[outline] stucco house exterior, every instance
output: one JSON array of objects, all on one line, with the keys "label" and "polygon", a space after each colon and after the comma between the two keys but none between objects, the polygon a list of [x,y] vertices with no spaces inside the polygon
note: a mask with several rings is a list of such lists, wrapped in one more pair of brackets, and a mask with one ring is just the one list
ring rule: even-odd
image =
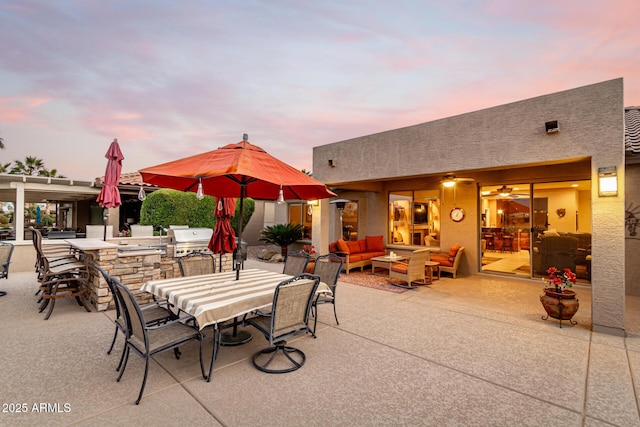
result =
[{"label": "stucco house exterior", "polygon": [[[640,288],[632,277],[638,277],[637,257],[639,240],[625,230],[625,208],[640,218],[639,197],[640,172],[637,164],[627,164],[625,157],[625,115],[638,109],[624,110],[623,78],[612,80],[424,123],[315,147],[313,151],[313,176],[329,186],[341,198],[357,205],[357,236],[383,235],[387,249],[412,250],[426,245],[428,235],[444,250],[457,243],[466,248],[458,274],[501,274],[487,269],[485,262],[487,254],[503,257],[524,256],[528,265],[518,273],[539,281],[540,274],[535,271],[537,244],[549,234],[562,235],[571,240],[589,236],[582,252],[582,262],[575,261],[574,266],[584,273],[584,286],[592,292],[592,323],[594,329],[620,335],[625,329],[625,293],[640,294]],[[313,208],[313,243],[323,253],[332,241],[345,236],[335,207],[328,199]],[[638,150],[638,135],[634,134],[632,143],[626,134],[627,154],[631,143]],[[493,238],[505,245],[499,249],[486,246]],[[419,220],[415,213],[425,208],[430,212]],[[605,181],[614,183],[614,189],[605,189]],[[444,187],[445,180],[454,182],[454,187]]]}]

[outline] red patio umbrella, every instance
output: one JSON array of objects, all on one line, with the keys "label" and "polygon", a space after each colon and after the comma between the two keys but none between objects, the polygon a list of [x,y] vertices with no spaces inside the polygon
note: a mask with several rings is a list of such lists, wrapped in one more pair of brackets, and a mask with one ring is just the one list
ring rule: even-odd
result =
[{"label": "red patio umbrella", "polygon": [[[122,168],[122,161],[124,157],[120,149],[117,139],[114,138],[105,156],[108,160],[105,172],[103,185],[97,199],[97,203],[104,208],[113,208],[121,206],[121,199],[118,186]],[[104,240],[106,240],[106,231],[107,227],[106,220],[107,216],[105,214],[104,235]]]},{"label": "red patio umbrella", "polygon": [[[238,241],[242,242],[243,201],[246,196],[257,199],[278,199],[281,191],[284,199],[314,200],[336,196],[325,185],[300,171],[275,158],[259,147],[248,142],[248,135],[244,134],[242,142],[227,145],[215,150],[140,170],[144,182],[166,188],[196,192],[200,187],[203,194],[225,197],[240,198],[240,207],[238,225]],[[235,267],[238,268],[240,261],[238,252]]]},{"label": "red patio umbrella", "polygon": [[236,249],[235,233],[231,225],[231,217],[234,216],[236,203],[234,198],[219,198],[217,200],[215,213],[216,217],[216,222],[212,236],[208,246],[211,251],[215,254],[220,254],[220,272],[222,267],[221,263],[223,254],[231,253]]}]

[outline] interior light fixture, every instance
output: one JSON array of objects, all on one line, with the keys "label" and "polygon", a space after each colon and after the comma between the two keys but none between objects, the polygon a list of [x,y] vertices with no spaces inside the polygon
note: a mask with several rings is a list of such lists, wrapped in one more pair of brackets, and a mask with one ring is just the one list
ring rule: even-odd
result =
[{"label": "interior light fixture", "polygon": [[144,189],[144,187],[141,187],[138,194],[138,198],[140,201],[144,201],[146,198],[146,193]]},{"label": "interior light fixture", "polygon": [[204,197],[203,185],[202,184],[201,178],[199,178],[198,189],[197,187],[196,197],[198,200],[202,200]]},{"label": "interior light fixture", "polygon": [[279,194],[278,193],[277,203],[280,204],[284,204],[285,202],[282,185],[280,185]]},{"label": "interior light fixture", "polygon": [[443,182],[443,186],[449,188],[455,186],[455,179],[453,176],[449,175],[447,176],[445,176],[445,178]]},{"label": "interior light fixture", "polygon": [[600,197],[617,196],[618,190],[617,170],[616,166],[598,168],[599,194]]},{"label": "interior light fixture", "polygon": [[508,197],[511,193],[513,189],[505,185],[503,185],[503,186],[497,189],[498,194],[503,197]]}]

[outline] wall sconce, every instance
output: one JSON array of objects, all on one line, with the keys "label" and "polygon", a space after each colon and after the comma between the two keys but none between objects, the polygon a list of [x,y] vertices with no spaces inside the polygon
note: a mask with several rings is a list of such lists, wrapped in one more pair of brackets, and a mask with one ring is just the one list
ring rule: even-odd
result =
[{"label": "wall sconce", "polygon": [[612,196],[617,196],[618,192],[617,187],[618,187],[617,174],[617,167],[615,166],[608,167],[598,168],[599,196],[601,197]]},{"label": "wall sconce", "polygon": [[551,121],[545,122],[545,127],[547,135],[548,134],[556,133],[559,132],[559,125],[557,120],[553,120],[555,121]]},{"label": "wall sconce", "polygon": [[329,159],[328,162],[329,167],[336,167],[336,163],[333,159]]}]

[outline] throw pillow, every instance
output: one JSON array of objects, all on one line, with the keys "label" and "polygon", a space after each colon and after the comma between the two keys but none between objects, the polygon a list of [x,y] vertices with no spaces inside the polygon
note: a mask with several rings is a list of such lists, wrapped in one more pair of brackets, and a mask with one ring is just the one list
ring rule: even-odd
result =
[{"label": "throw pillow", "polygon": [[334,253],[338,251],[338,247],[337,242],[331,242],[329,246],[329,252]]},{"label": "throw pillow", "polygon": [[339,239],[337,242],[338,249],[341,253],[342,252],[350,253],[349,248],[347,244],[344,240],[345,239]]},{"label": "throw pillow", "polygon": [[366,236],[367,251],[370,252],[384,252],[383,236],[381,235],[379,236]]},{"label": "throw pillow", "polygon": [[360,253],[361,252],[360,247],[360,245],[358,241],[347,241],[346,243],[349,249],[349,253],[352,254]]},{"label": "throw pillow", "polygon": [[449,253],[449,257],[454,258],[456,255],[461,246],[458,244],[454,244],[450,249]]}]

